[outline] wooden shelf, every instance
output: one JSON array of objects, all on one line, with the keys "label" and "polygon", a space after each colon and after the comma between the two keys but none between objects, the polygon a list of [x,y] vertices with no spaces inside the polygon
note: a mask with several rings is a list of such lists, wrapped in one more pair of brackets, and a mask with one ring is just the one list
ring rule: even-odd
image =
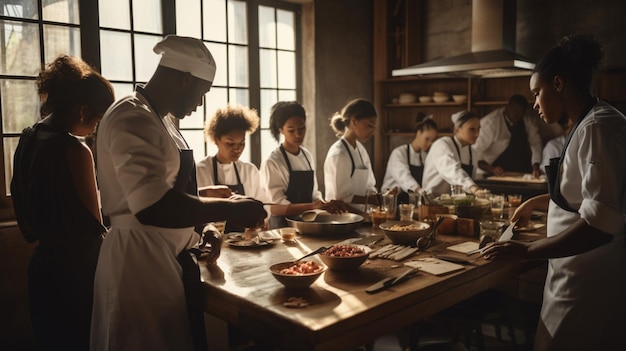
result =
[{"label": "wooden shelf", "polygon": [[467,101],[463,102],[459,102],[451,101],[450,102],[436,103],[437,102],[424,103],[420,103],[394,104],[390,104],[384,105],[384,107],[389,108],[401,108],[424,107],[431,107],[454,106],[459,106],[466,105]]}]

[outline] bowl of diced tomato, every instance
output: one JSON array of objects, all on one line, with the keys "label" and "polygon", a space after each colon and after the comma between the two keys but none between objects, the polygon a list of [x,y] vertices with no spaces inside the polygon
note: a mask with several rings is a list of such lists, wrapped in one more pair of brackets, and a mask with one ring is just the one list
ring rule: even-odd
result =
[{"label": "bowl of diced tomato", "polygon": [[293,262],[293,261],[277,263],[270,266],[270,271],[275,278],[287,288],[294,289],[300,289],[307,288],[320,277],[322,273],[326,270],[326,266],[323,265],[314,261],[310,261],[302,260],[304,261]]},{"label": "bowl of diced tomato", "polygon": [[319,254],[320,258],[329,269],[335,271],[349,271],[354,270],[361,266],[367,259],[371,250],[368,246],[349,244],[337,244],[339,245],[334,245],[325,251]]}]

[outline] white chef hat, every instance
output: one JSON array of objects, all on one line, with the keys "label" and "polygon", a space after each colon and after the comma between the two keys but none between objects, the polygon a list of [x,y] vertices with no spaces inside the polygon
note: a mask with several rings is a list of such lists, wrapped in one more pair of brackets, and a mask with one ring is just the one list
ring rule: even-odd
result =
[{"label": "white chef hat", "polygon": [[191,74],[196,77],[206,81],[213,82],[216,69],[216,64],[211,53],[201,40],[195,38],[169,35],[154,46],[153,51],[157,54],[162,55],[159,65],[171,68],[179,71],[192,73]]},{"label": "white chef hat", "polygon": [[477,116],[474,112],[463,110],[452,114],[451,119],[454,124],[455,127],[459,127],[461,125],[469,119]]}]

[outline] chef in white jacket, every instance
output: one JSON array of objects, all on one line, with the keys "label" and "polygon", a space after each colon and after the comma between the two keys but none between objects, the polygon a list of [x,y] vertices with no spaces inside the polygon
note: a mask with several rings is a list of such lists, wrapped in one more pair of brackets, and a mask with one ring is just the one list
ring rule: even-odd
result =
[{"label": "chef in white jacket", "polygon": [[451,116],[454,127],[454,135],[437,139],[432,145],[425,162],[425,166],[422,189],[435,197],[451,193],[451,185],[461,185],[466,193],[474,193],[480,189],[473,180],[477,167],[477,159],[473,154],[471,147],[477,140],[480,130],[480,119],[476,114],[470,111],[459,111]]},{"label": "chef in white jacket", "polygon": [[528,103],[525,97],[521,95],[512,95],[505,107],[497,109],[482,118],[480,135],[473,147],[479,159],[478,165],[481,170],[479,174],[487,173],[491,175],[501,176],[505,172],[530,173],[536,178],[541,175],[540,168],[543,144],[537,124],[538,120],[528,109]]},{"label": "chef in white jacket", "polygon": [[218,199],[198,198],[193,153],[173,123],[171,117],[182,118],[196,110],[211,87],[216,67],[213,57],[201,40],[187,37],[168,36],[154,46],[154,52],[163,55],[154,74],[146,84],[111,106],[100,123],[97,141],[97,173],[104,214],[110,218],[111,227],[102,245],[95,275],[91,339],[91,350],[207,350],[207,343],[204,331],[199,270],[189,250],[198,244],[200,237],[194,229],[205,234],[213,249],[208,258],[210,264],[218,258],[221,240],[217,231],[209,227],[202,230],[206,222],[227,220],[246,227],[261,225],[266,215],[261,203],[250,198]]},{"label": "chef in white jacket", "polygon": [[399,203],[409,203],[408,191],[412,191],[417,193],[421,188],[423,182],[424,162],[431,146],[437,137],[437,125],[432,118],[425,118],[417,125],[415,136],[411,143],[399,146],[394,149],[390,155],[381,189],[385,190],[397,188],[401,190],[397,198]]},{"label": "chef in white jacket", "polygon": [[377,117],[377,113],[372,103],[364,99],[354,99],[344,106],[342,110],[331,117],[331,126],[340,139],[331,146],[327,153],[324,165],[325,195],[327,200],[335,199],[341,200],[351,206],[352,210],[358,213],[365,210],[366,195],[368,191],[376,192],[376,181],[369,156],[362,143],[368,140],[374,133]]},{"label": "chef in white jacket", "polygon": [[561,157],[552,160],[547,175],[550,193],[531,198],[518,207],[510,220],[518,220],[520,225],[526,225],[534,209],[548,209],[547,237],[532,242],[510,241],[493,243],[482,251],[485,257],[492,260],[549,260],[539,324],[536,331],[534,350],[613,350],[624,349],[624,331],[626,327],[626,251],[625,245],[626,197],[626,116],[606,102],[600,101],[591,94],[592,73],[600,66],[602,51],[600,44],[591,37],[579,35],[564,38],[538,62],[530,79],[530,89],[535,98],[534,107],[547,123],[554,123],[562,117],[569,119],[573,124]]}]

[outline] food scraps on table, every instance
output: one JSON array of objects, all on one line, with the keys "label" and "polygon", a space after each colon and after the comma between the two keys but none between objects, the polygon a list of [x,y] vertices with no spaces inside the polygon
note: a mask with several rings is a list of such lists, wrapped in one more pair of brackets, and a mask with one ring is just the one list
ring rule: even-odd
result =
[{"label": "food scraps on table", "polygon": [[301,261],[299,262],[295,262],[291,265],[286,268],[282,269],[279,273],[283,274],[294,275],[299,275],[315,273],[319,272],[323,270],[323,266],[315,262],[311,261]]},{"label": "food scraps on table", "polygon": [[309,302],[305,299],[301,297],[290,297],[282,304],[286,307],[293,308],[303,308],[309,306]]}]

